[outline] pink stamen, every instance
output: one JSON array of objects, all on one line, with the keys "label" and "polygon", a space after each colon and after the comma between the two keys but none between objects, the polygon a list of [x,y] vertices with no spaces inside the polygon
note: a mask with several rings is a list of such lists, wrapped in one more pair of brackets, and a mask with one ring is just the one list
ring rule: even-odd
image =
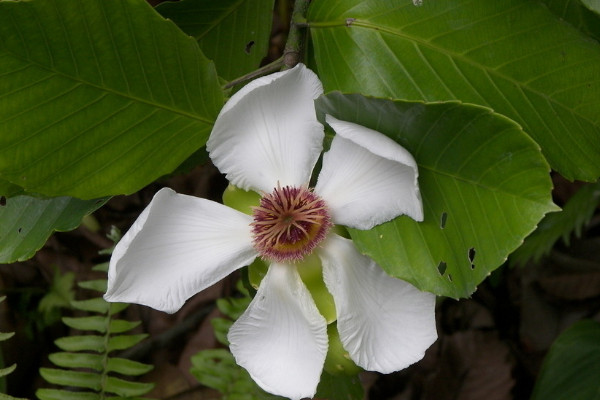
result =
[{"label": "pink stamen", "polygon": [[279,186],[270,193],[263,196],[259,206],[253,208],[253,221],[251,225],[254,238],[253,242],[255,247],[263,258],[274,261],[283,262],[293,262],[301,260],[313,251],[325,237],[332,225],[331,219],[325,202],[310,190],[304,187]]}]

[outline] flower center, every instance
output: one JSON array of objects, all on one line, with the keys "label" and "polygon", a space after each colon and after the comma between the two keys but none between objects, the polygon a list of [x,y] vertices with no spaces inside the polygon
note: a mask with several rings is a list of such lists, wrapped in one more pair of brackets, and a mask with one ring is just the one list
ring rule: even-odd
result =
[{"label": "flower center", "polygon": [[299,261],[312,252],[325,237],[332,225],[331,219],[325,203],[322,199],[307,188],[286,186],[282,188],[278,186],[273,192],[262,197],[259,206],[253,207],[253,222],[251,223],[253,235],[253,243],[262,258],[278,262],[294,262]]}]

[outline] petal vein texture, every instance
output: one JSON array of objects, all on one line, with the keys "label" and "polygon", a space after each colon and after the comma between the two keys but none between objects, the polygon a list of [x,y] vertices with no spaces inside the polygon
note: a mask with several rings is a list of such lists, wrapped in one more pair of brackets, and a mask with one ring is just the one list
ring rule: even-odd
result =
[{"label": "petal vein texture", "polygon": [[324,133],[322,125],[317,121],[313,102],[322,92],[322,86],[314,73],[301,64],[293,69],[257,79],[244,87],[230,99],[220,113],[207,144],[212,161],[233,185],[248,190],[269,193],[279,184],[283,186],[299,186],[308,184],[311,172],[321,152]]},{"label": "petal vein texture", "polygon": [[230,349],[238,364],[246,368],[256,383],[268,392],[298,400],[305,397],[314,397],[327,351],[328,342],[326,330],[326,321],[319,313],[314,302],[294,266],[282,264],[272,264],[261,284],[255,297],[246,311],[234,324],[229,332]]},{"label": "petal vein texture", "polygon": [[110,260],[108,279],[108,289],[105,297],[106,301],[137,303],[170,313],[177,311],[188,298],[215,283],[237,269],[252,262],[256,256],[251,240],[250,227],[251,218],[247,215],[212,201],[175,193],[172,189],[165,188],[159,191],[134,224],[117,245]]},{"label": "petal vein texture", "polygon": [[320,253],[323,264],[324,281],[334,298],[338,317],[337,326],[342,344],[356,364],[367,370],[389,373],[403,369],[420,360],[424,355],[425,351],[437,338],[435,322],[435,295],[420,291],[408,283],[389,276],[372,260],[358,252],[350,240],[331,234]]},{"label": "petal vein texture", "polygon": [[326,121],[337,132],[329,151],[324,154],[323,165],[314,191],[324,198],[330,208],[334,223],[365,230],[405,214],[418,221],[423,221],[423,209],[418,184],[418,171],[416,162],[409,152],[391,139],[376,131],[354,123],[339,120],[327,114]]}]

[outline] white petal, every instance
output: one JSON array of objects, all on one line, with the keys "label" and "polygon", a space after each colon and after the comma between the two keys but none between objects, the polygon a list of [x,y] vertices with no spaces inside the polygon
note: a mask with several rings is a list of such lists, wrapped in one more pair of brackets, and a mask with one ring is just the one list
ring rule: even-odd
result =
[{"label": "white petal", "polygon": [[343,346],[349,353],[353,361],[363,369],[387,373],[403,369],[421,359],[425,351],[437,338],[434,309],[435,305],[435,298],[433,294],[420,291],[408,283],[391,277],[384,272],[374,261],[358,252],[350,240],[333,234],[328,237],[320,253],[323,264],[324,280],[334,298],[338,317],[337,326]]},{"label": "white petal", "polygon": [[248,190],[270,193],[277,184],[299,186],[308,183],[312,170],[320,154],[324,135],[323,127],[317,120],[313,102],[322,92],[322,86],[315,74],[300,63],[296,68],[257,79],[235,94],[226,104],[219,115],[207,144],[212,161],[233,185]]},{"label": "white petal", "polygon": [[317,309],[307,289],[302,282],[294,265],[272,264],[260,285],[256,295],[246,311],[234,324],[229,332],[230,349],[238,364],[247,369],[254,381],[266,391],[274,394],[296,399],[311,397],[315,394],[327,352],[328,340],[326,330],[326,322]]},{"label": "white petal", "polygon": [[110,260],[108,276],[108,287],[105,299],[109,301],[136,303],[171,313],[177,311],[188,298],[218,281],[235,270],[252,262],[256,255],[252,243],[250,227],[251,217],[212,201],[176,193],[170,189],[166,188],[159,191],[131,228],[118,243]]},{"label": "white petal", "polygon": [[329,151],[324,155],[323,164],[315,190],[329,205],[334,223],[360,229],[369,229],[376,225],[386,222],[400,215],[405,214],[420,222],[423,218],[422,204],[418,184],[418,169],[415,161],[408,151],[392,140],[381,133],[353,123],[338,120],[328,115],[325,120],[337,132]]}]

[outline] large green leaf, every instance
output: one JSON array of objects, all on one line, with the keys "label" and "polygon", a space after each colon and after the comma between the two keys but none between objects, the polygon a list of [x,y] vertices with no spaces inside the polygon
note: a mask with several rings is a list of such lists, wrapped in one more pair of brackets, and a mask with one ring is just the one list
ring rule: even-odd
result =
[{"label": "large green leaf", "polygon": [[552,346],[544,361],[531,400],[600,400],[600,337],[600,323],[589,320],[578,322],[561,334]]},{"label": "large green leaf", "polygon": [[554,13],[581,31],[593,37],[597,40],[600,40],[600,13],[594,9],[594,2],[598,5],[598,0],[571,0],[567,1],[563,0],[542,0],[543,3]]},{"label": "large green leaf", "polygon": [[174,21],[183,31],[197,39],[201,48],[207,56],[214,61],[219,75],[228,80],[239,77],[258,68],[262,59],[266,56],[269,45],[269,38],[271,30],[274,0],[184,0],[175,2],[163,2],[155,8],[161,15]]},{"label": "large green leaf", "polygon": [[591,11],[598,15],[600,15],[600,1],[598,0],[581,0],[581,1],[585,6],[587,8]]},{"label": "large green leaf", "polygon": [[19,186],[11,183],[5,180],[0,179],[0,196],[10,197],[13,196],[23,193],[23,189]]},{"label": "large green leaf", "polygon": [[61,197],[49,199],[42,199],[26,196],[15,196],[7,199],[5,205],[0,207],[0,263],[9,263],[26,260],[34,255],[44,244],[53,231],[66,231],[76,228],[81,222],[82,218],[97,209],[105,203],[107,199],[91,200],[81,200],[69,197]]},{"label": "large green leaf", "polygon": [[400,99],[433,101],[456,100],[488,106],[518,122],[540,145],[551,166],[569,179],[596,180],[600,173],[600,44],[553,15],[542,3],[532,0],[477,1],[473,0],[424,1],[422,7],[415,7],[411,0],[315,0],[309,8],[309,23],[314,44],[316,65],[326,90],[339,90]]},{"label": "large green leaf", "polygon": [[424,221],[419,223],[406,216],[402,216],[368,231],[350,230],[350,234],[359,248],[371,257],[391,275],[407,280],[421,289],[456,298],[469,296],[480,282],[494,269],[499,266],[535,227],[545,213],[556,209],[551,200],[551,183],[548,166],[535,143],[512,121],[483,107],[452,102],[428,104],[369,98],[358,95],[345,95],[335,92],[319,98],[315,103],[321,119],[325,112],[339,119],[359,124],[383,133],[399,143],[413,155],[419,166],[419,182],[424,208]]},{"label": "large green leaf", "polygon": [[16,2],[0,1],[0,178],[32,192],[50,196],[68,195],[84,199],[134,192],[158,177],[171,171],[205,143],[215,118],[224,101],[214,66],[201,52],[196,41],[179,30],[175,24],[162,18],[143,0],[34,0]]}]

